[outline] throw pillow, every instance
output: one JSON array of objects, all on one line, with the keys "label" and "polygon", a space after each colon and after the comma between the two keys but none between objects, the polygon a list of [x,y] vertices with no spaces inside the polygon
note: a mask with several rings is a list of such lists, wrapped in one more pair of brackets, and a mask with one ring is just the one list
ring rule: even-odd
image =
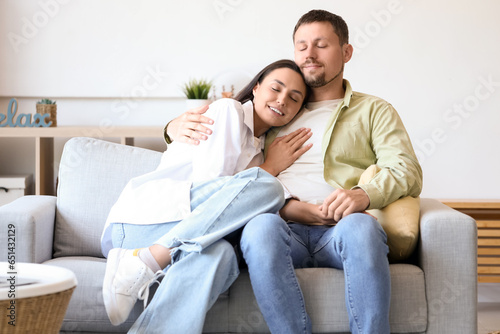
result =
[{"label": "throw pillow", "polygon": [[[377,218],[387,235],[387,241],[389,248],[389,253],[388,257],[391,262],[399,262],[409,257],[415,249],[418,239],[419,231],[420,197],[415,198],[408,196],[398,200],[381,209],[366,210],[371,214]],[[382,169],[376,165],[372,165],[360,176],[359,184],[366,184]]]}]

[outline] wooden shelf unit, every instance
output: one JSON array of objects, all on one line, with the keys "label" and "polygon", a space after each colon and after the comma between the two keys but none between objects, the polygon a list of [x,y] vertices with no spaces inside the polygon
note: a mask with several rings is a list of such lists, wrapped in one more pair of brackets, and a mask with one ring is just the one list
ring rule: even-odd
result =
[{"label": "wooden shelf unit", "polygon": [[56,127],[30,127],[0,128],[0,138],[35,138],[35,195],[54,195],[55,193],[53,159],[54,161],[54,138],[91,137],[100,139],[107,138],[119,138],[121,144],[134,146],[134,138],[163,138],[163,126],[142,126],[138,127],[134,126],[111,127],[109,128],[88,126],[84,127],[76,126],[60,126]]},{"label": "wooden shelf unit", "polygon": [[500,283],[500,200],[440,200],[445,204],[474,218],[476,221],[478,229],[478,281],[485,283]]}]

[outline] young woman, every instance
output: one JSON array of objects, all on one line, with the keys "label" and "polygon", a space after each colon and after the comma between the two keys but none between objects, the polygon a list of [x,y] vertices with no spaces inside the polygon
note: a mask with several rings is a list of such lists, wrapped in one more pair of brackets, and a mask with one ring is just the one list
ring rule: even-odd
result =
[{"label": "young woman", "polygon": [[[138,298],[146,301],[149,287],[159,276],[165,276],[152,301],[130,331],[147,332],[155,331],[163,333],[201,332],[206,312],[215,301],[218,295],[230,286],[238,274],[234,251],[224,237],[240,228],[258,214],[278,211],[284,203],[282,185],[273,177],[289,166],[311,146],[304,144],[311,134],[308,129],[301,129],[277,141],[269,148],[268,159],[264,162],[263,149],[265,133],[272,127],[285,125],[294,118],[306,101],[308,93],[300,68],[291,60],[280,60],[265,67],[242,91],[235,99],[221,99],[211,104],[206,114],[214,120],[213,133],[208,140],[197,146],[175,142],[169,146],[156,170],[130,181],[111,210],[102,237],[103,254],[108,257],[103,289],[103,296],[108,316],[114,325],[124,323]],[[197,277],[194,282],[188,277]]]}]

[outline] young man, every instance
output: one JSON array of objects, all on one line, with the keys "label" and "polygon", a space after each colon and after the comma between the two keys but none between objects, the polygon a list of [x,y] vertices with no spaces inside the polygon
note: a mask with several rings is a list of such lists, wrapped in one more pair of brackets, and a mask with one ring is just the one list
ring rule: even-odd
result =
[{"label": "young man", "polygon": [[[379,223],[363,210],[382,208],[400,198],[419,195],[422,187],[422,172],[414,152],[408,135],[397,113],[390,104],[376,97],[352,91],[349,81],[343,79],[344,64],[351,59],[353,48],[348,42],[348,27],[341,17],[323,10],[313,10],[300,17],[294,31],[295,61],[301,68],[312,91],[310,101],[296,120],[288,125],[267,135],[267,145],[277,137],[301,127],[312,128],[312,148],[278,176],[290,198],[278,215],[261,215],[250,221],[243,230],[241,247],[248,266],[254,292],[262,312],[272,333],[310,333],[312,327],[293,268],[317,266],[343,269],[345,278],[345,297],[351,333],[389,333],[390,276],[387,255],[386,235]],[[211,122],[198,111],[185,113],[170,123],[166,129],[174,140],[195,143],[210,134],[202,124]],[[370,183],[357,186],[361,173],[372,164],[377,164],[382,169]]]}]

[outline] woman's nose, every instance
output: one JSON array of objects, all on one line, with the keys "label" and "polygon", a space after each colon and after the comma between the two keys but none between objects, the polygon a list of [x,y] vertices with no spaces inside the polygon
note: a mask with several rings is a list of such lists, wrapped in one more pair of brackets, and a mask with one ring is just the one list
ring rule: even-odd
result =
[{"label": "woman's nose", "polygon": [[285,97],[283,95],[279,95],[276,102],[277,102],[278,105],[284,105]]}]

